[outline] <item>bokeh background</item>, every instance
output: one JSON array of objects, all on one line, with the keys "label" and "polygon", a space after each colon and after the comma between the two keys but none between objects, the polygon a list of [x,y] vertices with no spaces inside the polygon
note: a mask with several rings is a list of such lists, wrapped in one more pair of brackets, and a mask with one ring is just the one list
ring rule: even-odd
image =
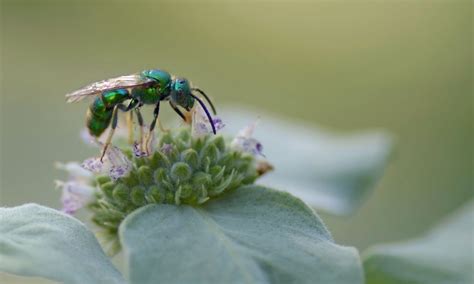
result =
[{"label": "bokeh background", "polygon": [[399,1],[211,1],[207,2],[111,1],[1,1],[1,124],[0,206],[11,206],[31,202],[59,208],[59,191],[54,190],[53,180],[63,175],[53,167],[55,161],[81,160],[97,152],[88,148],[79,139],[87,104],[65,104],[64,94],[90,82],[151,68],[162,68],[190,79],[211,94],[217,106],[235,103],[244,104],[339,131],[386,129],[397,137],[397,149],[392,162],[368,202],[351,217],[322,216],[338,242],[363,249],[374,243],[415,237],[473,196],[473,90],[472,1]]}]

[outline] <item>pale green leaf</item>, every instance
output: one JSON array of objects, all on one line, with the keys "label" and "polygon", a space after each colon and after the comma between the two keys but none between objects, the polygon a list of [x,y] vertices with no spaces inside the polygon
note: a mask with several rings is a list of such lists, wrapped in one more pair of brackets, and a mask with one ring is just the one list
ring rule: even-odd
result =
[{"label": "pale green leaf", "polygon": [[470,284],[474,283],[474,241],[473,237],[474,221],[474,203],[472,201],[424,236],[417,239],[391,244],[377,245],[366,252],[364,258],[364,266],[368,284],[394,284],[398,283],[427,284]]},{"label": "pale green leaf", "polygon": [[136,211],[127,217],[120,227],[120,236],[128,264],[130,283],[282,283],[346,283],[355,284],[363,282],[363,274],[357,249],[336,245],[322,222],[312,209],[296,198],[287,193],[256,186],[247,186],[210,201],[203,207],[164,205],[150,205]]},{"label": "pale green leaf", "polygon": [[125,281],[103,252],[94,235],[78,220],[53,209],[34,204],[27,204],[18,207],[8,208],[0,208],[0,271],[25,276],[31,276],[42,277],[66,283],[121,283]]},{"label": "pale green leaf", "polygon": [[230,134],[234,135],[242,128],[258,119],[261,120],[253,136],[262,142],[265,155],[276,169],[262,178],[257,183],[287,191],[302,199],[310,205],[334,214],[348,214],[354,211],[365,199],[383,173],[392,151],[392,137],[383,131],[374,131],[345,134],[337,134],[315,127],[304,122],[293,121],[286,118],[278,118],[270,114],[260,111],[250,111],[243,107],[235,107],[224,110],[222,117],[226,125],[225,130]]}]

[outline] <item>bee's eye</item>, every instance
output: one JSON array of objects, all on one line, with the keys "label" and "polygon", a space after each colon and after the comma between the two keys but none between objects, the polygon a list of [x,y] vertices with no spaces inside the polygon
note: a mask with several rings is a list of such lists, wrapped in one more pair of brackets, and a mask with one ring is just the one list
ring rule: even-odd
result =
[{"label": "bee's eye", "polygon": [[185,82],[185,80],[180,80],[179,82],[180,84],[184,84]]}]

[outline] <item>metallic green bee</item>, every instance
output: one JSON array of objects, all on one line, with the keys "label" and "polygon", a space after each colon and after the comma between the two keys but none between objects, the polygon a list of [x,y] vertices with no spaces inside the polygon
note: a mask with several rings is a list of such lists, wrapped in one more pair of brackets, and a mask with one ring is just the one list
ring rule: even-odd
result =
[{"label": "metallic green bee", "polygon": [[143,128],[143,119],[139,109],[144,105],[155,105],[153,121],[150,125],[149,132],[146,145],[147,145],[155,126],[159,113],[161,101],[169,101],[169,104],[180,117],[186,120],[185,116],[178,107],[179,106],[189,112],[194,105],[196,99],[206,113],[214,134],[217,132],[211,116],[203,101],[193,94],[193,90],[203,95],[211,107],[215,115],[216,113],[215,108],[206,94],[198,88],[192,88],[190,82],[184,78],[175,77],[165,71],[157,69],[146,70],[138,74],[128,75],[96,82],[82,88],[66,95],[68,103],[80,101],[88,97],[95,96],[94,100],[89,107],[86,118],[87,128],[92,136],[99,137],[111,124],[111,131],[110,131],[103,149],[101,159],[104,157],[107,148],[111,141],[115,129],[117,125],[118,115],[118,110],[125,112],[135,110],[138,122],[141,128]]}]

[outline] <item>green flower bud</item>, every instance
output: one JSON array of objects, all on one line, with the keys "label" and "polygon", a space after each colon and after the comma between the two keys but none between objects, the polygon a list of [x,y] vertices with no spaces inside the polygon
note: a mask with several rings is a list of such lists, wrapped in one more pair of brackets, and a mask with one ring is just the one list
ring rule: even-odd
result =
[{"label": "green flower bud", "polygon": [[182,199],[186,199],[194,195],[194,193],[193,186],[190,184],[184,184],[181,188],[181,197]]},{"label": "green flower bud", "polygon": [[111,181],[110,177],[105,175],[100,176],[96,177],[97,186],[98,185],[100,186],[106,183]]},{"label": "green flower bud", "polygon": [[210,141],[217,147],[220,152],[224,152],[226,148],[225,141],[223,137],[222,136],[218,136],[212,139],[214,140]]},{"label": "green flower bud", "polygon": [[200,154],[201,154],[201,158],[209,158],[211,164],[216,164],[219,157],[219,150],[215,144],[209,143],[203,148]]},{"label": "green flower bud", "polygon": [[188,164],[193,168],[198,168],[199,166],[199,159],[197,151],[196,151],[193,149],[188,149],[182,152],[182,160]]},{"label": "green flower bud", "polygon": [[191,137],[190,131],[188,129],[184,128],[180,130],[179,131],[177,137],[179,139],[186,142],[190,141]]},{"label": "green flower bud", "polygon": [[211,185],[212,183],[212,176],[209,174],[202,172],[198,172],[194,174],[192,180],[192,185],[196,188],[201,188],[202,186],[207,187]]},{"label": "green flower bud", "polygon": [[192,174],[192,170],[190,166],[186,163],[182,162],[177,162],[172,166],[171,171],[171,176],[175,181],[179,181],[181,182],[186,181],[190,178]]},{"label": "green flower bud", "polygon": [[162,152],[158,151],[156,151],[152,156],[150,160],[150,166],[153,168],[157,168],[162,167],[164,168],[169,166],[170,164],[169,160],[168,159]]},{"label": "green flower bud", "polygon": [[151,203],[162,203],[164,200],[165,196],[164,192],[161,191],[158,186],[154,185],[153,184],[150,188],[149,186],[149,191],[147,200],[152,200],[147,202]]},{"label": "green flower bud", "polygon": [[224,172],[225,168],[225,166],[223,167],[217,165],[215,166],[210,167],[209,172],[210,175],[211,173],[212,179],[213,181],[219,180],[222,176]]},{"label": "green flower bud", "polygon": [[140,184],[139,180],[137,175],[133,175],[131,174],[123,178],[121,178],[121,180],[127,187],[131,187],[130,188]]},{"label": "green flower bud", "polygon": [[163,144],[174,144],[175,140],[171,134],[171,132],[167,132],[163,133],[160,139],[160,145],[163,146]]},{"label": "green flower bud", "polygon": [[114,200],[118,202],[120,204],[127,204],[129,200],[129,189],[126,185],[122,184],[117,184],[113,190],[113,196]]},{"label": "green flower bud", "polygon": [[165,168],[158,168],[154,173],[154,177],[155,183],[161,183],[167,176],[167,172]]},{"label": "green flower bud", "polygon": [[113,191],[115,187],[115,182],[110,181],[101,185],[100,187],[105,196],[111,199],[113,199]]},{"label": "green flower bud", "polygon": [[130,196],[132,203],[138,206],[144,205],[146,203],[145,196],[146,189],[142,186],[137,186],[133,188],[132,188]]},{"label": "green flower bud", "polygon": [[153,174],[151,168],[147,166],[141,166],[138,170],[139,179],[142,184],[147,185],[151,185],[153,182]]}]

